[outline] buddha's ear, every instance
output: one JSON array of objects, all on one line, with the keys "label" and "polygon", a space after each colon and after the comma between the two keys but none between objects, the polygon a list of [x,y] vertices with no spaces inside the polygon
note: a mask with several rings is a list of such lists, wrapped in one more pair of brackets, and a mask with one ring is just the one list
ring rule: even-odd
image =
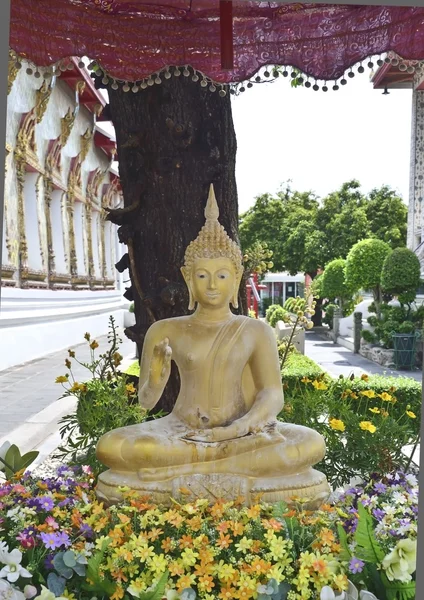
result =
[{"label": "buddha's ear", "polygon": [[189,301],[188,310],[194,310],[195,306],[195,302],[192,291],[191,284],[191,280],[188,272],[186,268],[185,267],[181,267],[181,269],[180,269],[189,292]]},{"label": "buddha's ear", "polygon": [[233,296],[230,302],[235,309],[239,308],[238,307],[238,294],[240,286],[242,275],[242,273],[240,273],[235,282],[234,291]]}]

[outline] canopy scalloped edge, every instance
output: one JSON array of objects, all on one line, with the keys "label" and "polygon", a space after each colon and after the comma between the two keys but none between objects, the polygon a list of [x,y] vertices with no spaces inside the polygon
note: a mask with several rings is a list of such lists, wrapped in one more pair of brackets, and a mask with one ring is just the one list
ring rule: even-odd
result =
[{"label": "canopy scalloped edge", "polygon": [[[291,85],[295,87],[303,85],[316,91],[321,88],[325,93],[329,88],[326,83],[332,82],[331,90],[336,91],[355,76],[354,66],[360,75],[365,72],[363,61],[349,67],[341,78],[333,80],[321,80],[321,87],[318,79],[309,75],[292,65],[266,65],[256,70],[250,79],[243,82],[233,83],[224,83],[215,81],[190,65],[178,66],[168,66],[161,70],[156,72],[141,80],[133,81],[124,81],[116,79],[109,73],[96,61],[91,61],[88,65],[81,59],[79,63],[80,68],[88,68],[94,78],[99,78],[99,87],[106,87],[110,85],[114,90],[122,87],[124,92],[131,91],[135,93],[157,84],[161,84],[164,79],[168,79],[173,76],[180,77],[190,77],[193,82],[198,82],[203,88],[213,92],[218,91],[219,95],[225,96],[228,91],[232,94],[239,94],[255,84],[270,82],[281,76],[290,77]],[[386,62],[416,78],[424,77],[424,61],[410,60],[405,60],[393,52],[388,52],[384,58],[379,55],[366,57],[367,61],[366,65],[372,73],[375,66],[380,67]],[[15,69],[18,70],[22,67],[23,63],[27,63],[26,72],[30,76],[49,78],[54,75],[59,76],[62,71],[75,67],[68,57],[49,67],[38,66],[11,50],[10,59],[14,64]]]}]

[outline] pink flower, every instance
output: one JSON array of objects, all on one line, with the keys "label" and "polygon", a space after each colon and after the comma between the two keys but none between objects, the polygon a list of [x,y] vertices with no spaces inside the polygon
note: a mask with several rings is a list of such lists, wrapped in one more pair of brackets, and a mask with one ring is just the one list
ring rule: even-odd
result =
[{"label": "pink flower", "polygon": [[48,516],[45,521],[48,526],[55,530],[59,528],[59,525],[56,521],[52,516]]}]

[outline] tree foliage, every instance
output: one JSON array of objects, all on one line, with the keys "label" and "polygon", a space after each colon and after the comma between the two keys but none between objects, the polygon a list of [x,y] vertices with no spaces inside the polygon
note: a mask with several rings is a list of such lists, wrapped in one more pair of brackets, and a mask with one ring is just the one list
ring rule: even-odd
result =
[{"label": "tree foliage", "polygon": [[386,258],[391,252],[390,246],[385,241],[374,239],[365,239],[355,244],[349,252],[346,262],[346,279],[348,284],[356,291],[360,289],[371,290],[381,285],[381,278],[383,265]]},{"label": "tree foliage", "polygon": [[362,239],[373,238],[384,241],[392,248],[403,247],[406,242],[407,207],[393,190],[385,185],[365,195],[360,191],[360,183],[354,179],[343,184],[340,189],[329,194],[320,201],[313,192],[300,192],[292,190],[289,184],[275,195],[267,194],[258,197],[253,207],[243,214],[240,219],[240,238],[243,249],[247,249],[256,241],[266,242],[273,253],[274,269],[292,273],[303,272],[309,273],[312,277],[329,262],[335,259],[345,258],[353,245]]},{"label": "tree foliage", "polygon": [[398,296],[400,301],[411,302],[413,301],[420,283],[420,263],[418,258],[414,252],[406,248],[397,248],[391,254],[387,256],[383,264],[381,281],[382,289],[386,292]]},{"label": "tree foliage", "polygon": [[321,291],[322,297],[325,297],[331,300],[338,299],[342,301],[349,298],[352,294],[352,290],[346,281],[345,269],[346,269],[346,259],[335,259],[326,265],[322,278]]}]

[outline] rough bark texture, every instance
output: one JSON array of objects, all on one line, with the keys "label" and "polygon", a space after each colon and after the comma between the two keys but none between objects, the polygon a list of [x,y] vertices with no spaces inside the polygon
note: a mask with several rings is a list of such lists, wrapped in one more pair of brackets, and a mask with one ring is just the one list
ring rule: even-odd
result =
[{"label": "rough bark texture", "polygon": [[[214,184],[215,192],[220,211],[220,221],[230,236],[238,242],[238,208],[235,172],[236,139],[232,118],[230,96],[223,97],[202,87],[188,77],[180,75],[136,93],[108,88],[111,116],[116,133],[120,175],[125,209],[111,212],[109,219],[121,226],[118,230],[120,241],[128,245],[128,256],[123,262],[128,264],[132,285],[125,296],[134,300],[136,325],[126,330],[126,334],[137,343],[140,351],[148,327],[156,320],[187,314],[188,296],[180,270],[186,247],[197,235],[204,223],[204,211],[210,183]],[[169,412],[174,404],[179,388],[178,371],[174,368],[159,407]]]}]

